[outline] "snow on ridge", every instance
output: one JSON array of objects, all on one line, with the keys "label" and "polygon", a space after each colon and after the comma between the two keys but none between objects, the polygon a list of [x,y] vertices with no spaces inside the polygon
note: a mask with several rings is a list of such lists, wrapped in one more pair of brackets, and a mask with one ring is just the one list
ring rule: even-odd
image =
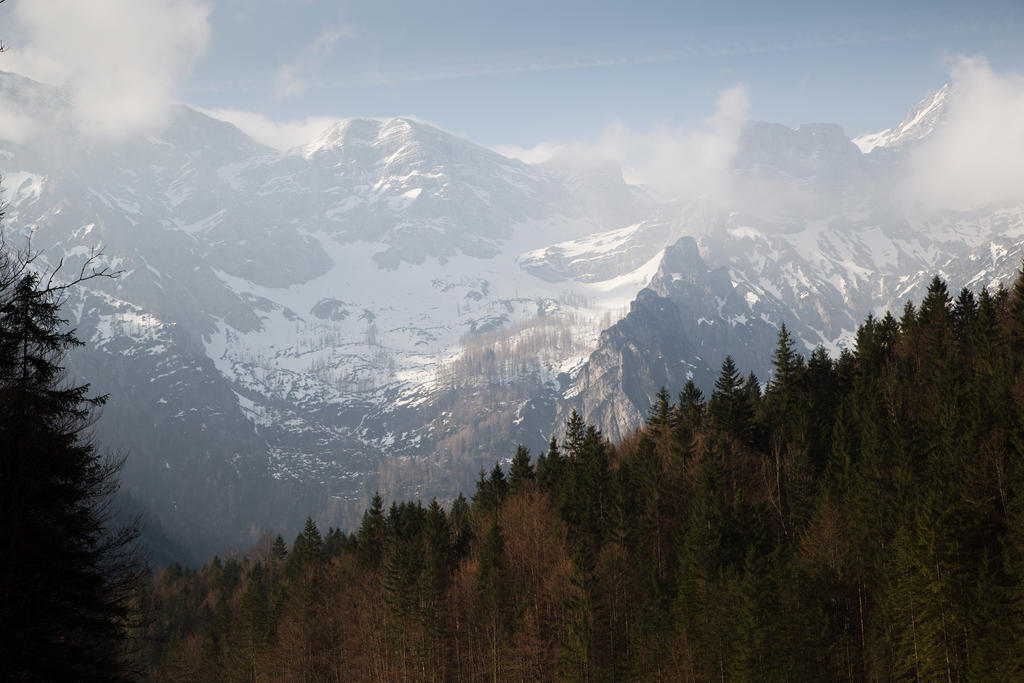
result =
[{"label": "snow on ridge", "polygon": [[520,260],[527,260],[542,259],[553,252],[557,252],[566,257],[580,257],[584,255],[598,255],[610,253],[619,248],[640,229],[642,224],[638,223],[626,227],[595,233],[572,240],[564,241],[537,249],[524,252],[520,256]]},{"label": "snow on ridge", "polygon": [[877,148],[896,148],[910,142],[922,139],[932,132],[942,114],[950,93],[950,86],[947,84],[938,90],[930,92],[910,111],[898,127],[862,135],[851,140],[866,155]]},{"label": "snow on ridge", "polygon": [[40,198],[43,184],[46,180],[45,175],[21,171],[5,171],[2,175],[2,187],[4,194],[3,198],[10,209],[15,208],[19,203]]}]

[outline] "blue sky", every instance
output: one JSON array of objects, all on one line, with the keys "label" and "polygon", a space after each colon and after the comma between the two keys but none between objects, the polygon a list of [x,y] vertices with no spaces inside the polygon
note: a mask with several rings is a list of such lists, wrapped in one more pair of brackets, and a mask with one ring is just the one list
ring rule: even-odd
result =
[{"label": "blue sky", "polygon": [[243,109],[277,120],[320,117],[415,115],[487,145],[520,145],[594,138],[613,121],[636,129],[667,122],[685,127],[712,114],[717,93],[740,82],[747,87],[751,117],[793,125],[813,121],[836,121],[852,136],[894,125],[925,92],[947,82],[951,55],[984,55],[997,71],[1024,71],[1024,2],[845,3],[743,2],[738,3],[624,2],[394,2],[340,3],[315,0],[255,3],[244,0],[222,0],[212,5],[210,43],[179,92],[182,99],[210,109]]},{"label": "blue sky", "polygon": [[838,123],[852,136],[892,126],[928,91],[946,83],[959,56],[983,56],[996,74],[1024,74],[1024,1],[956,2],[608,2],[466,1],[400,2],[381,0],[360,3],[317,0],[15,0],[0,5],[0,35],[10,47],[0,67],[69,88],[87,128],[112,133],[159,124],[168,102],[183,101],[217,113],[280,147],[308,140],[332,118],[413,115],[490,147],[529,147],[595,141],[612,127],[642,132],[662,127],[696,131],[713,114],[721,94],[741,84],[744,117],[788,124],[825,121]]}]

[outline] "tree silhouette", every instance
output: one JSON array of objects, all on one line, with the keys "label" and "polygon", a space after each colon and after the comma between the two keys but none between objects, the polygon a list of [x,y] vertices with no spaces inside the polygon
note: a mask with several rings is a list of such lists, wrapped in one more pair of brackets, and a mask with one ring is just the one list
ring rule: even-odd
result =
[{"label": "tree silhouette", "polygon": [[56,283],[53,272],[45,283],[33,270],[32,259],[13,252],[5,245],[0,263],[0,502],[0,529],[7,556],[0,577],[0,621],[11,627],[0,645],[2,661],[14,678],[75,679],[115,679],[127,676],[125,647],[131,622],[129,604],[139,567],[131,545],[138,531],[134,526],[119,530],[110,529],[110,499],[119,486],[117,475],[125,459],[103,457],[90,442],[88,431],[95,411],[107,398],[89,396],[89,386],[68,382],[62,366],[67,350],[82,344],[60,316],[62,294],[69,285]]}]

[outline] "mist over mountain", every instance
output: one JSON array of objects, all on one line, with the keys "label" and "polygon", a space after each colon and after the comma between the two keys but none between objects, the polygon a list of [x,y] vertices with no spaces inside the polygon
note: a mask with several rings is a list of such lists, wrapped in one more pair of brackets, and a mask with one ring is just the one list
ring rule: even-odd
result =
[{"label": "mist over mountain", "polygon": [[447,496],[470,486],[480,467],[511,456],[517,443],[540,449],[573,407],[615,439],[638,425],[660,386],[676,392],[690,376],[707,391],[726,354],[765,381],[774,334],[784,322],[806,350],[846,346],[863,317],[920,297],[936,272],[955,289],[1005,282],[1019,266],[1024,240],[1024,205],[1003,195],[968,208],[938,206],[900,184],[930,142],[956,114],[954,90],[931,92],[896,128],[852,140],[835,124],[787,126],[752,121],[739,127],[722,192],[667,201],[624,181],[618,166],[557,160],[535,165],[512,159],[413,119],[350,119],[333,124],[307,144],[282,152],[261,145],[230,124],[178,105],[163,132],[101,142],[67,123],[74,111],[63,91],[5,72],[0,77],[2,101],[17,103],[23,126],[5,125],[0,155],[8,240],[17,246],[30,236],[41,265],[75,270],[96,249],[120,277],[90,282],[72,292],[65,310],[88,345],[74,356],[72,371],[112,397],[96,429],[102,443],[131,450],[123,480],[135,500],[177,540],[203,550],[246,545],[265,529],[294,530],[310,512],[324,524],[352,526],[376,489],[396,498]]}]

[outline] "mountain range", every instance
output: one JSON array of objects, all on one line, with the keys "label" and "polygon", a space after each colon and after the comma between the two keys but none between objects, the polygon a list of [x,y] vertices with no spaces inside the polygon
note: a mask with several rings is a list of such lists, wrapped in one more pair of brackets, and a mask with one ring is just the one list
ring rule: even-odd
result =
[{"label": "mountain range", "polygon": [[161,133],[101,142],[67,124],[71,109],[62,90],[0,72],[0,99],[35,120],[32,131],[0,131],[0,173],[6,197],[6,241],[16,245],[30,239],[41,266],[76,271],[92,255],[119,275],[85,282],[69,292],[64,311],[87,345],[70,358],[70,371],[112,397],[96,425],[96,439],[109,449],[130,451],[123,483],[154,524],[199,554],[249,545],[267,528],[292,533],[308,514],[324,525],[353,526],[376,489],[390,498],[445,498],[470,487],[480,468],[511,457],[517,443],[541,449],[573,408],[615,439],[639,425],[660,386],[676,392],[689,377],[709,393],[725,354],[765,380],[779,326],[784,322],[807,351],[821,345],[834,354],[851,343],[860,320],[919,296],[934,273],[948,279],[951,288],[995,286],[1019,269],[1024,237],[1024,205],[990,205],[955,212],[910,205],[895,191],[908,158],[941,130],[953,99],[949,87],[928,95],[893,129],[851,140],[837,125],[748,123],[739,135],[724,197],[664,200],[627,181],[613,164],[523,163],[411,118],[339,120],[307,144],[284,152],[264,147],[230,124],[181,105]]}]

